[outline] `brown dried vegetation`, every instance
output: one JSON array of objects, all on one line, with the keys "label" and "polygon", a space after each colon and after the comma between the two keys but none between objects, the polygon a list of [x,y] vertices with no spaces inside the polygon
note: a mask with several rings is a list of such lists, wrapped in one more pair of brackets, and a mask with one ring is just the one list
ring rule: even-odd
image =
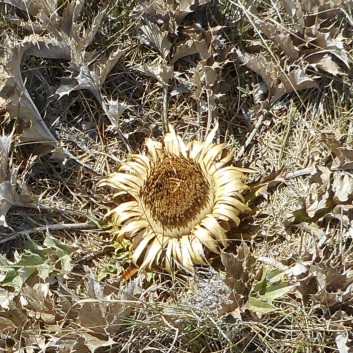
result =
[{"label": "brown dried vegetation", "polygon": [[[352,54],[353,6],[351,1],[247,0],[156,0],[152,1],[114,0],[108,3],[89,0],[0,0],[1,27],[0,90],[0,352],[332,352],[347,353],[353,350],[353,244],[353,139]],[[221,125],[216,139],[237,150],[233,165],[256,170],[246,200],[253,212],[243,217],[239,227],[229,232],[233,243],[219,256],[209,257],[209,266],[197,266],[194,274],[138,271],[132,265],[131,244],[128,239],[115,239],[109,232],[110,225],[106,213],[116,206],[111,190],[97,187],[98,181],[117,169],[130,153],[140,153],[146,138],[162,139],[171,123],[185,141],[205,138],[217,121]]]}]

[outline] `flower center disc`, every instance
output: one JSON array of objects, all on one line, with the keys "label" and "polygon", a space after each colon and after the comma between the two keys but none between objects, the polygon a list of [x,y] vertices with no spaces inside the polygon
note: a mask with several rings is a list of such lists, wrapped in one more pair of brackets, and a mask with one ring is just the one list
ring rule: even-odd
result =
[{"label": "flower center disc", "polygon": [[171,229],[186,227],[193,220],[198,217],[199,212],[208,204],[210,187],[208,182],[205,178],[199,165],[192,160],[183,157],[171,156],[165,156],[163,160],[156,164],[148,178],[141,192],[141,196],[145,204],[149,209],[154,220],[159,222],[163,227]]}]

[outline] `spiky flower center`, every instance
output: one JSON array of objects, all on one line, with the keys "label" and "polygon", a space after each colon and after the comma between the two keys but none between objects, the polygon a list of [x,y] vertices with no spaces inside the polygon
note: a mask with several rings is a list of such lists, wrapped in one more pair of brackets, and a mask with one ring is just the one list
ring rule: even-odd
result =
[{"label": "spiky flower center", "polygon": [[198,216],[199,212],[208,204],[210,187],[209,183],[203,174],[199,165],[192,160],[187,158],[168,155],[163,158],[155,165],[144,186],[141,191],[141,197],[145,204],[149,209],[154,220],[159,222],[165,229],[181,228],[185,227]]}]

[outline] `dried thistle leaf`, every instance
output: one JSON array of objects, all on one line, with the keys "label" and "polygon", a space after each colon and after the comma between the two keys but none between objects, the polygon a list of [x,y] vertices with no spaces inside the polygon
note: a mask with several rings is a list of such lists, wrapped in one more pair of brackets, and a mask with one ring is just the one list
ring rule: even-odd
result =
[{"label": "dried thistle leaf", "polygon": [[13,17],[11,20],[17,25],[32,33],[42,33],[51,22],[56,22],[57,18],[57,0],[49,1],[51,0],[34,0],[30,1],[12,0],[2,0],[1,2],[9,4],[21,10],[25,13],[36,19],[36,21],[31,23],[31,24],[19,17]]},{"label": "dried thistle leaf", "polygon": [[269,97],[271,104],[272,104],[279,100],[283,95],[303,89],[318,87],[318,83],[311,77],[305,74],[304,70],[300,68],[294,68],[288,73],[286,73],[269,59],[260,53],[257,56],[236,50],[236,53],[240,61],[253,71],[262,77],[269,90]]},{"label": "dried thistle leaf", "polygon": [[280,70],[278,78],[281,82],[276,89],[271,99],[271,103],[275,102],[279,99],[285,94],[298,91],[304,89],[314,88],[318,87],[318,83],[313,78],[306,74],[303,69],[299,68],[295,68],[287,74],[281,71]]},{"label": "dried thistle leaf", "polygon": [[159,51],[165,60],[169,54],[172,44],[168,38],[168,32],[162,31],[155,23],[150,22],[145,25],[140,27],[140,28],[144,34],[142,38],[145,43],[153,47]]},{"label": "dried thistle leaf", "polygon": [[348,68],[350,67],[349,62],[348,54],[345,48],[343,35],[339,34],[334,37],[328,32],[320,32],[316,27],[312,28],[306,28],[304,39],[306,43],[305,46],[307,47],[309,43],[311,44],[310,49],[313,45],[315,50],[311,50],[310,55],[315,53],[319,53],[323,56],[328,53],[335,56],[338,59]]},{"label": "dried thistle leaf", "polygon": [[334,76],[339,75],[343,75],[344,73],[337,63],[333,61],[331,56],[327,54],[323,55],[321,54],[317,54],[319,55],[313,55],[307,58],[308,62],[309,62],[311,67],[315,68],[320,69],[329,73]]},{"label": "dried thistle leaf", "polygon": [[297,10],[297,5],[296,1],[292,0],[283,0],[282,2],[283,6],[286,11],[292,18],[296,18]]},{"label": "dried thistle leaf", "polygon": [[16,330],[16,326],[14,322],[8,318],[0,316],[0,329],[2,333],[7,334],[13,335],[13,334]]},{"label": "dried thistle leaf", "polygon": [[275,85],[277,85],[277,70],[273,63],[267,58],[263,55],[261,53],[257,55],[251,55],[245,52],[241,51],[237,49],[235,51],[237,56],[241,63],[245,65],[261,77],[267,86],[269,90],[273,90]]},{"label": "dried thistle leaf", "polygon": [[28,188],[24,185],[20,188],[22,193],[17,192],[17,186],[20,184],[17,177],[18,173],[18,168],[13,168],[9,173],[8,167],[10,147],[13,139],[12,136],[0,136],[0,225],[4,227],[8,227],[6,220],[6,215],[9,210],[12,206],[16,206],[25,207],[31,205],[27,189]]},{"label": "dried thistle leaf", "polygon": [[57,0],[31,0],[33,1],[27,0],[2,0],[2,2],[12,5],[18,8],[32,16],[35,17],[39,15],[45,15],[49,17],[54,13],[57,8]]},{"label": "dried thistle leaf", "polygon": [[23,129],[23,133],[21,137],[22,141],[29,142],[38,142],[47,144],[56,147],[58,142],[46,126],[37,108],[33,102],[23,82],[21,71],[21,61],[27,50],[35,45],[37,37],[31,36],[21,43],[17,43],[13,45],[9,45],[8,49],[3,59],[0,64],[0,76],[2,80],[0,88],[0,98],[6,101],[4,108],[10,113],[11,117],[18,117],[26,123]]},{"label": "dried thistle leaf", "polygon": [[251,269],[255,262],[256,261],[254,257],[250,252],[250,248],[243,242],[242,245],[238,247],[238,250],[236,255],[229,253],[221,252],[221,260],[225,267],[226,275],[225,281],[226,285],[237,293],[237,294],[246,295],[249,293],[252,284],[251,281]]},{"label": "dried thistle leaf", "polygon": [[162,85],[168,85],[170,80],[172,79],[174,75],[174,71],[172,67],[167,65],[163,63],[158,64],[160,65],[145,65],[142,67],[138,67],[138,71],[139,70],[145,74],[154,78],[159,81]]},{"label": "dried thistle leaf", "polygon": [[105,113],[112,125],[112,128],[117,129],[121,128],[120,127],[120,119],[122,115],[125,111],[133,106],[129,105],[125,102],[121,101],[121,103],[117,98],[116,100],[104,98],[102,102],[102,106]]},{"label": "dried thistle leaf", "polygon": [[278,24],[274,24],[268,21],[264,21],[259,18],[254,18],[254,22],[259,29],[271,40],[276,43],[277,43],[280,48],[291,62],[298,59],[300,55],[299,49],[295,46],[291,37],[286,29],[282,27]]},{"label": "dried thistle leaf", "polygon": [[88,284],[89,288],[88,296],[92,299],[82,302],[78,318],[78,322],[81,326],[89,329],[93,332],[105,335],[107,337],[116,333],[120,330],[121,326],[130,314],[133,308],[132,304],[128,305],[122,301],[126,300],[130,300],[133,298],[134,282],[129,285],[126,292],[120,293],[117,290],[113,291],[111,289],[101,285],[97,280],[91,279]]},{"label": "dried thistle leaf", "polygon": [[[28,55],[49,58],[61,59],[69,61],[68,71],[71,73],[70,77],[62,79],[62,84],[56,91],[58,99],[78,89],[87,89],[93,93],[109,118],[112,122],[120,117],[113,116],[116,112],[112,104],[105,102],[101,92],[101,88],[109,73],[120,58],[125,54],[126,50],[117,50],[108,57],[101,55],[97,60],[95,53],[87,50],[98,30],[105,11],[103,10],[95,17],[89,29],[85,29],[82,24],[77,22],[85,1],[69,1],[63,9],[62,16],[58,14],[57,4],[39,1],[33,3],[29,9],[19,1],[12,1],[11,4],[20,8],[25,7],[36,20],[28,19],[27,23],[31,26],[37,25],[43,33],[43,28],[51,34],[45,37],[33,35],[24,38],[22,42],[11,47],[3,63],[3,76],[5,80],[0,95],[4,98],[11,98],[6,108],[13,117],[17,116],[27,123],[23,130],[22,140],[27,141],[44,143],[55,147],[54,155],[60,154],[58,142],[45,125],[41,116],[24,85],[21,75],[20,62]],[[120,109],[124,106],[120,105]]]},{"label": "dried thistle leaf", "polygon": [[197,54],[198,52],[198,48],[197,48],[195,43],[193,40],[189,39],[182,43],[177,46],[176,51],[174,55],[172,60],[172,64],[176,63],[176,61],[184,57],[191,55]]},{"label": "dried thistle leaf", "polygon": [[[138,17],[147,15],[151,17],[155,17],[156,19],[161,17],[170,19],[174,22],[175,21],[176,25],[181,25],[184,19],[189,13],[194,12],[198,10],[200,6],[204,5],[210,2],[212,0],[173,0],[169,1],[159,0],[155,0],[152,2],[147,1],[141,5],[135,6],[134,12]],[[177,27],[172,25],[170,26]]]}]

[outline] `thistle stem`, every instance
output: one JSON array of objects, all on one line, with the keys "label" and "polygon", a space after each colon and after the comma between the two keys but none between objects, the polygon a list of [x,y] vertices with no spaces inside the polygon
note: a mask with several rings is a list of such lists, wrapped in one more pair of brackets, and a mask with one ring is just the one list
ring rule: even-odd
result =
[{"label": "thistle stem", "polygon": [[163,118],[162,116],[163,131],[164,133],[168,132],[168,86],[167,84],[163,84]]},{"label": "thistle stem", "polygon": [[4,239],[0,239],[0,244],[2,244],[15,239],[22,236],[28,236],[31,234],[39,232],[46,231],[73,229],[92,229],[97,228],[97,226],[91,223],[73,223],[71,224],[56,224],[41,226],[30,229],[20,231],[16,232],[9,236],[7,236],[9,235],[4,233],[0,233],[0,237],[1,236],[7,237]]}]

